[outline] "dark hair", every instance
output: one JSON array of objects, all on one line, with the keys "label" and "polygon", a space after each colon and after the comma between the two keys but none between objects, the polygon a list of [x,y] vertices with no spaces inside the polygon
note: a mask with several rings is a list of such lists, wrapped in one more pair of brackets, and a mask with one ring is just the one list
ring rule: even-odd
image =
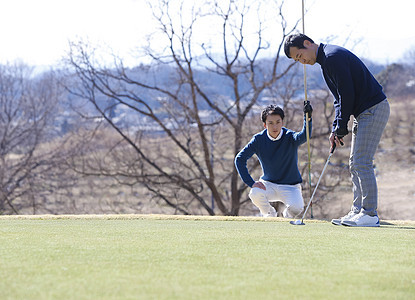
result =
[{"label": "dark hair", "polygon": [[290,53],[290,48],[292,47],[296,47],[299,49],[304,49],[304,41],[307,40],[311,42],[311,43],[315,43],[314,42],[312,39],[305,35],[300,33],[296,34],[293,34],[287,37],[284,44],[284,51],[287,57],[290,58],[291,58]]},{"label": "dark hair", "polygon": [[261,118],[263,123],[266,123],[266,120],[269,115],[279,115],[283,121],[285,114],[284,116],[284,112],[282,108],[274,104],[270,104],[272,105],[269,105],[263,110],[261,114]]}]

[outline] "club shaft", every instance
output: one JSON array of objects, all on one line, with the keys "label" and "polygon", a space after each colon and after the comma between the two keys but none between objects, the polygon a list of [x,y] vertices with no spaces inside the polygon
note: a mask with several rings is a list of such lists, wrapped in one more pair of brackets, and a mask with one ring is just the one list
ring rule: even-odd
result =
[{"label": "club shaft", "polygon": [[331,157],[333,153],[334,152],[331,152],[327,160],[320,176],[317,183],[312,195],[304,212],[302,217],[301,222],[303,222],[303,220],[306,214],[314,196],[317,189],[325,171],[329,163]]}]

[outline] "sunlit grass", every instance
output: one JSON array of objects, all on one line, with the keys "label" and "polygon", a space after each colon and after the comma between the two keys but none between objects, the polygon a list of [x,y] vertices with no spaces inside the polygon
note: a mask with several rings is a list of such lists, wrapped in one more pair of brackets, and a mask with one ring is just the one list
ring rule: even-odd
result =
[{"label": "sunlit grass", "polygon": [[326,222],[306,220],[306,226],[293,226],[283,219],[269,219],[245,217],[210,217],[147,215],[117,215],[75,216],[0,216],[0,299],[300,299],[350,299],[408,299],[415,294],[415,222],[401,222],[395,221],[383,224],[381,228],[351,228],[332,225]]}]

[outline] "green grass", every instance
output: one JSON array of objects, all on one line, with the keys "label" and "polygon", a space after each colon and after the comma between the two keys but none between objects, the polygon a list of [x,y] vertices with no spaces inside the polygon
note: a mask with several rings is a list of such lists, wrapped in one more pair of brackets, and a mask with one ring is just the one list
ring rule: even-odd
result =
[{"label": "green grass", "polygon": [[353,299],[415,299],[415,223],[393,223],[376,228],[350,228],[332,225],[326,222],[306,221],[306,226],[293,226],[283,219],[265,220],[256,218],[132,216],[92,216],[86,217],[57,216],[53,217],[0,217],[0,299]]}]

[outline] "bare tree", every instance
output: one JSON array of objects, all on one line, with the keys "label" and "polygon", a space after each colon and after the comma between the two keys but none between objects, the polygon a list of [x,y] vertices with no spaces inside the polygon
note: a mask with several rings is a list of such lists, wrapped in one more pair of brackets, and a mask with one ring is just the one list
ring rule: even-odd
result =
[{"label": "bare tree", "polygon": [[[72,83],[67,85],[68,90],[77,97],[85,99],[94,107],[95,116],[91,112],[84,114],[103,121],[117,132],[120,138],[106,155],[112,155],[112,164],[105,164],[102,160],[74,163],[75,170],[88,174],[111,176],[126,184],[141,183],[156,197],[179,213],[206,213],[213,215],[217,213],[227,215],[238,215],[242,204],[246,201],[242,196],[246,188],[239,179],[233,163],[234,157],[246,141],[247,131],[245,127],[253,113],[258,114],[257,106],[262,95],[289,72],[293,64],[280,59],[280,52],[285,37],[294,30],[295,26],[289,30],[282,14],[283,3],[275,7],[275,19],[280,21],[279,28],[273,28],[274,32],[280,32],[281,39],[276,44],[264,39],[265,24],[260,19],[261,7],[253,1],[250,5],[240,2],[230,1],[225,5],[218,1],[213,1],[200,7],[193,6],[190,15],[182,13],[178,19],[170,1],[160,1],[153,7],[154,17],[159,21],[160,31],[156,38],[165,41],[164,47],[159,51],[148,46],[146,54],[154,60],[151,65],[141,66],[139,70],[126,68],[120,59],[115,59],[114,65],[110,68],[99,65],[95,60],[93,50],[86,44],[80,42],[71,44],[68,66],[71,73],[76,75]],[[195,37],[199,35],[198,24],[206,19],[219,24],[222,48],[220,54],[214,53],[212,44],[194,42]],[[135,124],[115,120],[109,115],[114,109],[122,110],[135,117]],[[246,36],[248,30],[247,19],[253,15],[256,19],[255,35]],[[273,57],[265,62],[259,56],[273,44]],[[220,94],[211,87],[213,79],[219,82],[224,92]],[[183,0],[179,9],[185,10]],[[151,128],[152,133],[145,132],[145,128]]]},{"label": "bare tree", "polygon": [[53,165],[54,158],[58,155],[56,148],[56,143],[52,142],[54,129],[53,124],[54,112],[59,94],[58,86],[51,73],[37,76],[33,75],[33,69],[25,65],[18,63],[14,65],[0,65],[0,213],[19,213],[22,209],[31,208],[32,212],[36,214],[37,202],[42,200],[42,195],[50,191],[44,180],[46,175]]}]

